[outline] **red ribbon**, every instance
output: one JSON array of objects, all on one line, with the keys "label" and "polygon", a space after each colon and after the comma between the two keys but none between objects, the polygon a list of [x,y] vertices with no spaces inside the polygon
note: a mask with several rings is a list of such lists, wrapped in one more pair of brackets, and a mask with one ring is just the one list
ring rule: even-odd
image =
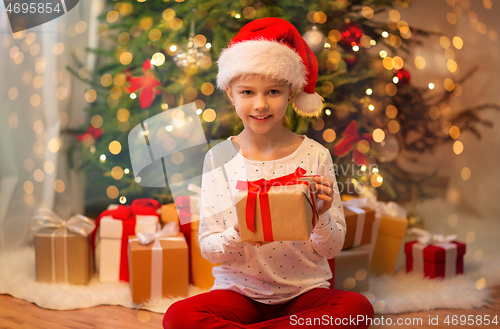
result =
[{"label": "red ribbon", "polygon": [[91,239],[92,247],[95,251],[95,239],[100,223],[102,217],[110,216],[114,219],[121,220],[123,227],[121,240],[120,269],[119,280],[129,282],[128,249],[128,239],[130,235],[135,235],[136,215],[154,215],[159,216],[155,211],[162,206],[156,200],[144,198],[146,199],[138,199],[133,201],[130,207],[125,205],[120,205],[115,209],[103,211],[95,222],[96,226],[94,230],[91,234]]},{"label": "red ribbon", "polygon": [[[346,128],[344,132],[344,136],[335,146],[334,150],[334,154],[340,157],[346,156],[355,144],[363,139],[371,143],[371,134],[363,134],[361,138],[357,129],[355,120],[353,120]],[[363,164],[367,165],[366,156],[362,153],[356,148],[354,150],[354,162],[357,164]]]},{"label": "red ribbon", "polygon": [[179,196],[175,199],[175,203],[177,207],[190,208],[190,196]]},{"label": "red ribbon", "polygon": [[153,199],[144,198],[142,199],[137,199],[132,202],[130,208],[131,206],[132,213],[135,215],[154,215],[159,217],[157,211],[161,206],[159,202]]},{"label": "red ribbon", "polygon": [[236,189],[241,190],[248,190],[245,216],[247,227],[251,232],[255,233],[255,213],[257,198],[258,195],[260,204],[262,224],[263,228],[264,241],[274,241],[272,229],[272,224],[268,191],[273,186],[280,186],[304,184],[308,186],[312,202],[313,212],[313,228],[315,224],[317,215],[316,206],[316,201],[314,197],[311,184],[308,181],[298,180],[302,177],[314,177],[312,176],[305,176],[306,170],[300,167],[298,167],[294,173],[269,180],[263,179],[252,181],[237,181]]}]

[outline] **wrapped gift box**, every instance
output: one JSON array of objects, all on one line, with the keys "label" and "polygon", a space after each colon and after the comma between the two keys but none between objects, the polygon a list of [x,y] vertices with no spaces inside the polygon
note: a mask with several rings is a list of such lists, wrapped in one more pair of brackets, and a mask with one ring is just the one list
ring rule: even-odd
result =
[{"label": "wrapped gift box", "polygon": [[198,220],[191,222],[191,244],[190,255],[191,257],[190,262],[193,280],[193,284],[197,287],[201,289],[210,289],[214,284],[214,277],[212,273],[213,267],[220,265],[220,263],[216,264],[210,262],[202,257],[199,242],[199,215]]},{"label": "wrapped gift box", "polygon": [[352,248],[352,249],[340,251],[335,257],[333,262],[329,262],[331,270],[334,275],[332,280],[334,284],[330,288],[346,290],[358,292],[369,291],[369,252],[362,248]]},{"label": "wrapped gift box", "polygon": [[155,200],[147,199],[137,199],[132,202],[131,206],[119,205],[110,205],[107,210],[100,215],[96,222],[97,227],[92,234],[93,245],[98,231],[99,245],[97,249],[99,273],[99,279],[103,282],[129,281],[129,271],[127,249],[128,251],[128,240],[129,236],[139,233],[150,233],[154,234],[157,230],[159,225],[159,216],[156,211],[161,207]]},{"label": "wrapped gift box", "polygon": [[359,208],[351,206],[344,206],[344,214],[347,228],[343,250],[371,243],[371,238],[373,226],[375,219],[375,210],[368,208]]},{"label": "wrapped gift box", "polygon": [[120,281],[120,266],[128,268],[128,264],[120,265],[123,260],[122,253],[123,244],[128,242],[128,235],[124,234],[124,226],[130,225],[134,226],[133,232],[136,234],[140,232],[145,233],[156,233],[158,226],[158,217],[154,216],[146,216],[138,215],[135,220],[122,220],[116,219],[110,216],[101,217],[99,234],[100,240],[99,280],[103,282]]},{"label": "wrapped gift box", "polygon": [[405,244],[406,264],[406,271],[409,272],[411,271],[419,273],[423,273],[425,277],[433,278],[440,277],[447,278],[463,273],[463,257],[466,251],[466,244],[454,241],[451,243],[438,243],[427,245],[421,244],[417,241],[412,241]]},{"label": "wrapped gift box", "polygon": [[35,235],[35,255],[36,281],[40,282],[55,283],[67,283],[77,285],[87,285],[93,274],[93,253],[90,244],[90,237],[81,235],[64,229],[48,228],[41,228]]},{"label": "wrapped gift box", "polygon": [[59,283],[66,283],[78,285],[86,285],[93,276],[93,250],[91,246],[91,239],[90,234],[95,230],[95,224],[93,220],[81,215],[73,216],[66,221],[61,218],[49,209],[43,208],[39,208],[35,213],[30,223],[30,227],[35,231],[35,265],[36,279],[38,282]]},{"label": "wrapped gift box", "polygon": [[179,233],[178,235],[169,237],[157,237],[155,241],[146,245],[142,244],[136,236],[129,237],[129,255],[130,277],[130,286],[133,303],[144,303],[148,301],[164,297],[187,297],[188,293],[188,248],[183,234]]},{"label": "wrapped gift box", "polygon": [[[242,241],[254,241],[258,242],[292,240],[308,240],[317,219],[315,184],[312,177],[299,177],[291,178],[292,174],[268,181],[262,180],[255,182],[238,181],[236,187],[239,191],[235,193],[236,208]],[[284,180],[276,186],[276,180]],[[292,179],[291,183],[287,183],[288,179]],[[253,185],[262,183],[262,186]]]},{"label": "wrapped gift box", "polygon": [[408,223],[407,218],[394,217],[386,215],[382,215],[376,242],[370,267],[371,273],[375,275],[392,274],[394,270],[397,258],[401,245],[402,240],[405,236]]}]

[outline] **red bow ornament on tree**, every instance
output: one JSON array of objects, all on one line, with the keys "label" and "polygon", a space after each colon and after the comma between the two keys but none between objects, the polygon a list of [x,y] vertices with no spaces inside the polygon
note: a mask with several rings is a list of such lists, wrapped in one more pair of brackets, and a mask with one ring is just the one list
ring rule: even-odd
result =
[{"label": "red bow ornament on tree", "polygon": [[87,130],[86,132],[77,136],[77,140],[82,141],[84,141],[91,137],[95,140],[102,136],[102,129],[98,128],[96,128],[91,125]]},{"label": "red bow ornament on tree", "polygon": [[[347,155],[356,144],[362,140],[366,140],[369,144],[372,139],[371,134],[362,134],[362,137],[360,136],[356,126],[356,122],[354,119],[346,128],[344,132],[344,136],[335,146],[334,150],[334,154],[340,157]],[[353,158],[355,163],[361,165],[367,165],[366,156],[362,153],[356,148],[354,148],[354,154]]]},{"label": "red bow ornament on tree", "polygon": [[150,107],[154,100],[156,94],[160,94],[160,91],[156,88],[161,85],[159,81],[154,77],[151,71],[152,67],[149,58],[143,62],[143,71],[146,76],[138,77],[129,77],[130,87],[126,87],[126,91],[130,93],[134,93],[140,89],[139,98],[140,106],[142,109]]}]

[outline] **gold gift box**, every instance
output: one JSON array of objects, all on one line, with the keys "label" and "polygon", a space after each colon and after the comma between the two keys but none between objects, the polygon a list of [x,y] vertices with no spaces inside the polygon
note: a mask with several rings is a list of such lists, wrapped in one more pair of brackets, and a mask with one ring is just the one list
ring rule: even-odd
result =
[{"label": "gold gift box", "polygon": [[36,281],[50,283],[67,283],[77,285],[87,285],[93,275],[93,253],[90,244],[90,236],[86,237],[70,231],[63,232],[63,229],[49,228],[41,228],[35,235],[35,257]]},{"label": "gold gift box", "polygon": [[[183,234],[179,233],[178,235],[171,237],[158,237],[162,250],[161,297],[174,296],[187,297],[188,293],[189,280],[188,271],[188,247]],[[152,291],[152,274],[153,244],[144,245],[137,241],[136,236],[129,237],[129,257],[130,279],[130,287],[133,303],[144,303],[151,299]]]},{"label": "gold gift box", "polygon": [[[313,214],[312,201],[309,190],[309,186],[305,184],[295,184],[297,185],[275,186],[271,187],[268,192],[271,217],[272,232],[274,241],[297,240],[308,240],[313,228]],[[257,196],[255,214],[255,234],[247,228],[246,217],[246,210],[248,191],[242,190],[235,193],[237,215],[239,224],[239,231],[242,241],[257,242],[265,242],[264,237],[259,196]],[[306,180],[312,182],[313,177],[302,177],[301,180]],[[314,192],[312,197],[316,199],[316,192]]]},{"label": "gold gift box", "polygon": [[402,218],[383,215],[381,221],[377,238],[374,250],[370,269],[372,274],[376,275],[389,274],[393,273],[402,240],[406,234],[408,222],[406,218]]},{"label": "gold gift box", "polygon": [[192,222],[191,223],[191,249],[190,253],[191,257],[191,265],[193,284],[197,287],[201,289],[209,289],[213,287],[215,278],[212,273],[212,269],[216,266],[220,265],[220,263],[215,264],[210,262],[202,257],[199,242],[199,220]]},{"label": "gold gift box", "polygon": [[[358,219],[359,214],[358,214],[347,207],[344,207],[344,213],[346,224],[346,232],[344,245],[342,249],[344,250],[350,248],[357,247],[355,244],[355,236],[357,227]],[[369,208],[362,208],[365,212],[364,217],[365,215],[364,225],[361,237],[360,245],[370,244],[373,225],[375,218],[375,211]]]}]

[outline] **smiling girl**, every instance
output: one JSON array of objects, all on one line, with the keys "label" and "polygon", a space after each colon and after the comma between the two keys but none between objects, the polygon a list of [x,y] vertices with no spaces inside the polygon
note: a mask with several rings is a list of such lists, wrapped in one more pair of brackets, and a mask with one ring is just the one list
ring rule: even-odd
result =
[{"label": "smiling girl", "polygon": [[[348,328],[368,328],[367,319],[373,317],[373,308],[365,297],[357,293],[331,289],[328,280],[333,277],[327,260],[336,256],[343,246],[346,227],[340,197],[335,179],[332,159],[328,149],[304,135],[296,135],[284,126],[286,110],[294,95],[293,106],[299,115],[318,116],[322,109],[322,98],[314,92],[317,76],[317,60],[294,26],[279,18],[263,18],[245,25],[222,52],[218,62],[219,70],[217,81],[219,88],[225,90],[244,126],[242,132],[213,147],[205,157],[202,187],[199,237],[202,256],[212,262],[222,264],[213,268],[215,282],[210,292],[185,299],[171,305],[164,316],[163,328],[292,328],[302,324],[310,328],[330,327],[342,322]],[[293,173],[297,170],[312,175],[318,192],[318,220],[308,240],[294,241],[275,241],[268,243],[248,243],[241,240],[235,206],[236,181],[268,180]]]}]

